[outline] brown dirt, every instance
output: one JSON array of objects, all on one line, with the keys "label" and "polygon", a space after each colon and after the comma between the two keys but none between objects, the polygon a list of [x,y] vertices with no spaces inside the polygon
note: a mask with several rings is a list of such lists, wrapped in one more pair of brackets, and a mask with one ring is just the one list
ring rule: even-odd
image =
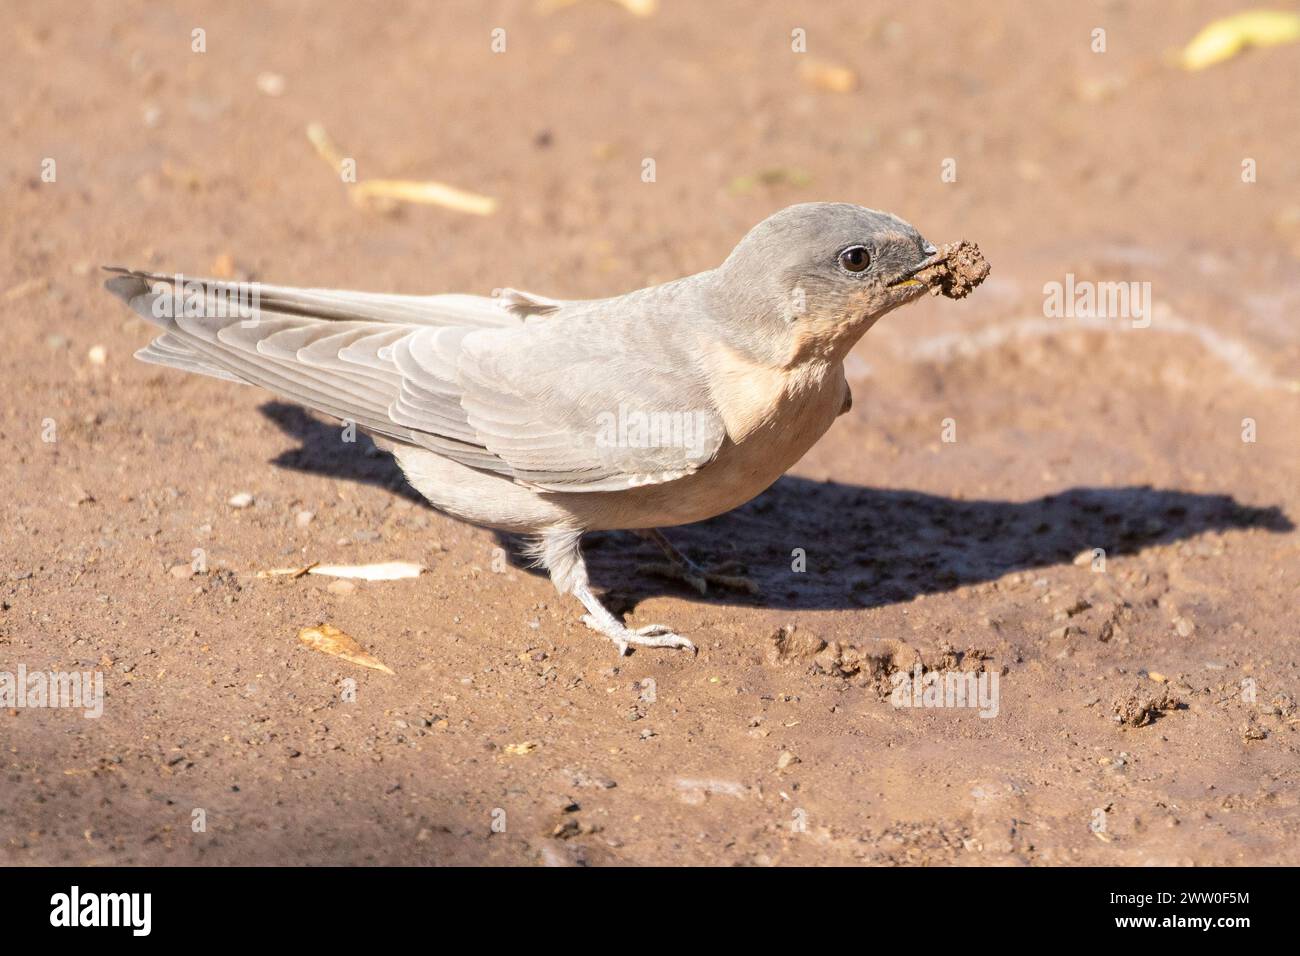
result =
[{"label": "brown dirt", "polygon": [[[1297,47],[1254,50],[1203,73],[1182,73],[1164,58],[1232,3],[988,5],[819,3],[794,16],[767,4],[665,2],[651,19],[594,1],[543,14],[531,3],[360,8],[355,4],[24,4],[9,12],[9,54],[0,62],[5,196],[0,212],[0,444],[0,669],[99,669],[108,693],[101,719],[55,709],[0,710],[0,861],[7,863],[1030,863],[1300,863],[1297,634],[1300,239]],[[150,331],[101,290],[100,264],[395,292],[526,290],[564,298],[612,294],[716,265],[748,227],[777,208],[816,198],[893,210],[929,236],[977,235],[997,272],[963,302],[927,297],[873,328],[846,364],[856,402],[789,477],[737,512],[669,535],[697,560],[741,562],[764,593],[707,597],[637,572],[654,549],[627,535],[592,537],[592,577],[633,623],[668,622],[700,644],[700,654],[640,653],[618,661],[547,581],[496,550],[510,543],[424,508],[370,444],[256,391],[133,362]],[[320,121],[367,178],[438,179],[500,200],[490,217],[408,205],[389,215],[353,203],[305,138],[309,121]],[[1151,282],[1151,322],[1044,315],[1045,284]],[[1001,688],[999,713],[891,705],[898,676],[962,674],[972,658]],[[324,577],[256,577],[270,567],[399,559],[428,564],[423,578],[331,589]],[[300,646],[297,632],[322,621],[338,627],[395,672],[392,676]],[[1147,723],[1116,722],[1112,701],[1162,692],[1155,672],[1184,704]],[[865,83],[810,84],[789,41],[798,26],[817,59],[853,68]],[[258,90],[262,72],[283,76],[280,96]],[[1108,29],[1108,53],[1089,49],[1094,27]],[[507,52],[490,52],[496,26],[507,28]],[[207,53],[190,52],[194,28],[206,29]]]},{"label": "brown dirt", "polygon": [[954,299],[964,298],[987,278],[991,270],[977,244],[964,240],[944,245],[939,250],[940,261],[916,274],[916,278],[930,286],[932,294],[939,294]]},{"label": "brown dirt", "polygon": [[1116,722],[1131,727],[1141,727],[1150,724],[1166,712],[1176,710],[1185,706],[1182,700],[1170,692],[1167,686],[1154,691],[1145,686],[1139,686],[1136,690],[1114,703],[1114,713]]}]

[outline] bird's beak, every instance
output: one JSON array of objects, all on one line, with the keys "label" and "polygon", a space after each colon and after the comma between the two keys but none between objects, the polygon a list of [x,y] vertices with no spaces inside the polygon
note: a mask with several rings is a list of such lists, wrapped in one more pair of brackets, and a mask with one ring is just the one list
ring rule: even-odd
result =
[{"label": "bird's beak", "polygon": [[[891,278],[885,285],[889,288],[920,287],[925,289],[925,283],[913,277],[918,273],[942,261],[944,257],[937,249],[932,254],[920,262],[903,270]],[[934,250],[934,246],[927,246],[927,251]]]}]

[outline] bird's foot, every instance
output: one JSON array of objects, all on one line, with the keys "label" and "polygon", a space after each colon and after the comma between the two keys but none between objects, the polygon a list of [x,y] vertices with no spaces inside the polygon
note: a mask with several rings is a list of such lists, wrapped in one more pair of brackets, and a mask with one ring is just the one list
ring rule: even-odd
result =
[{"label": "bird's foot", "polygon": [[609,638],[616,646],[621,657],[627,654],[631,646],[664,647],[688,649],[693,653],[697,652],[695,645],[688,639],[674,632],[665,626],[656,624],[633,629],[615,620],[605,619],[592,614],[586,614],[582,619],[587,626]]},{"label": "bird's foot", "polygon": [[637,571],[682,581],[702,595],[706,595],[710,585],[748,593],[756,596],[760,594],[759,586],[749,577],[728,572],[739,570],[741,566],[736,562],[730,562],[704,569],[683,557],[682,561],[672,561],[639,565]]},{"label": "bird's foot", "polygon": [[681,648],[688,649],[693,653],[697,652],[695,645],[689,640],[663,625],[649,625],[634,629],[628,627],[610,612],[592,592],[586,580],[584,568],[582,577],[572,585],[571,591],[582,603],[588,612],[582,619],[587,626],[609,638],[616,646],[620,656],[626,655],[632,646]]},{"label": "bird's foot", "polygon": [[729,573],[740,569],[739,562],[732,561],[706,569],[699,566],[669,542],[665,536],[656,529],[640,529],[636,533],[647,540],[654,542],[663,552],[667,559],[666,563],[645,564],[638,567],[639,571],[658,575],[685,582],[703,596],[707,594],[709,584],[757,595],[761,592],[756,582],[745,576]]}]

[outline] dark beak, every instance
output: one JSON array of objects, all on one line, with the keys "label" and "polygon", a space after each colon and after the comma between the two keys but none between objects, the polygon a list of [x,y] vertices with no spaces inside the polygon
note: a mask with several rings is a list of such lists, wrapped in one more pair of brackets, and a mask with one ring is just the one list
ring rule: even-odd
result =
[{"label": "dark beak", "polygon": [[914,282],[923,284],[913,278],[916,274],[945,260],[945,254],[937,249],[933,254],[916,264],[897,273],[886,283],[887,287],[894,287]]}]

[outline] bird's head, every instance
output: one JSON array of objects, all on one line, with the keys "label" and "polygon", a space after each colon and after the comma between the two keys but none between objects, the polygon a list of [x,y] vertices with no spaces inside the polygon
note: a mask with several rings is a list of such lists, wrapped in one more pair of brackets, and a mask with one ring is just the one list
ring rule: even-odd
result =
[{"label": "bird's head", "polygon": [[925,284],[911,276],[930,263],[937,250],[911,225],[894,215],[846,203],[806,203],[785,208],[752,228],[715,273],[715,286],[730,306],[725,311],[737,325],[728,331],[751,340],[751,347],[786,365],[816,355],[842,359],[859,337],[885,314],[927,292]]}]

